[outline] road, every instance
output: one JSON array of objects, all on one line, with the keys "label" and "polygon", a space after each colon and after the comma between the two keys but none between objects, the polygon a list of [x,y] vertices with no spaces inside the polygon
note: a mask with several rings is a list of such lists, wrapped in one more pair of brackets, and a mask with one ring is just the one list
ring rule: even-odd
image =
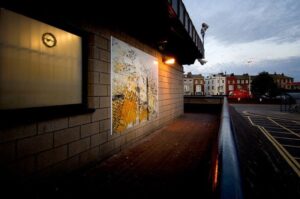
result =
[{"label": "road", "polygon": [[300,198],[300,169],[299,165],[300,145],[300,115],[296,113],[280,112],[280,105],[231,104],[231,115],[236,136],[239,154],[241,162],[241,169],[243,177],[243,184],[245,192],[245,198]]}]

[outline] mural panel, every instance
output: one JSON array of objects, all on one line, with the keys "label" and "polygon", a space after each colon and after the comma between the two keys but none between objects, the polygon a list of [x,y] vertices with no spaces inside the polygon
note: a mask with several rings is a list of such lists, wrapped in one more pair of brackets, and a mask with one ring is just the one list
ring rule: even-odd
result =
[{"label": "mural panel", "polygon": [[127,129],[138,124],[157,117],[158,113],[158,62],[156,58],[117,39],[112,36],[111,51],[111,57],[112,69],[111,73],[112,79],[112,121],[112,132],[121,133]]}]

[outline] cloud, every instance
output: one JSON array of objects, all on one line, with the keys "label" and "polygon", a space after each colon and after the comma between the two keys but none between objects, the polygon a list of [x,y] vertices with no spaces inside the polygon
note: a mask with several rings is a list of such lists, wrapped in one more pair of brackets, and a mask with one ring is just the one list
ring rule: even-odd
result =
[{"label": "cloud", "polygon": [[186,0],[184,2],[191,17],[194,22],[196,27],[200,27],[200,24],[204,21],[211,25],[207,32],[207,37],[213,36],[224,42],[233,43],[248,42],[254,40],[259,40],[277,36],[280,40],[288,40],[292,41],[300,39],[300,0],[287,0],[283,1],[265,0],[258,1],[248,0],[226,0],[222,1],[214,0],[204,0],[200,1]]},{"label": "cloud", "polygon": [[[286,71],[290,76],[295,77],[295,80],[300,81],[300,45],[300,0],[263,0],[259,1],[247,0],[203,0],[199,1],[191,0],[184,0],[186,7],[195,26],[200,28],[201,22],[206,22],[210,26],[206,33],[205,40],[205,56],[208,61],[206,65],[201,65],[196,61],[194,65],[184,66],[186,72],[193,71],[204,74],[217,73],[226,71],[232,73],[248,73],[256,74],[262,71],[282,73]],[[247,63],[250,59],[251,63]]]},{"label": "cloud", "polygon": [[220,63],[234,63],[241,64],[245,63],[250,60],[254,62],[260,62],[266,60],[277,60],[286,59],[290,57],[295,57],[300,56],[300,39],[294,42],[285,42],[277,43],[278,38],[272,38],[261,40],[257,40],[249,42],[241,43],[235,43],[230,45],[226,43],[221,42],[214,38],[210,38],[205,45],[206,53],[206,57],[213,66]]}]

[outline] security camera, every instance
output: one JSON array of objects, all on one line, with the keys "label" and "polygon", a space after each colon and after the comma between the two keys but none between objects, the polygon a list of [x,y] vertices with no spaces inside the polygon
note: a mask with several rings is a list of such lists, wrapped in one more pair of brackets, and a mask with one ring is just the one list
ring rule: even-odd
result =
[{"label": "security camera", "polygon": [[199,61],[201,65],[203,65],[207,63],[207,60],[203,59],[198,59],[198,61]]}]

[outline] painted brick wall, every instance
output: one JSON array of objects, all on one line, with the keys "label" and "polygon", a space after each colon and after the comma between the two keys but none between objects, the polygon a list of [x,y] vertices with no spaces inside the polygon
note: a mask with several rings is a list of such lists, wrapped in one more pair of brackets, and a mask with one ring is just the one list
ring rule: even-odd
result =
[{"label": "painted brick wall", "polygon": [[[45,176],[70,172],[101,160],[129,146],[133,143],[162,127],[183,113],[183,69],[181,65],[171,66],[163,65],[161,55],[156,51],[123,33],[112,32],[84,24],[84,29],[90,33],[88,41],[88,107],[96,109],[93,113],[57,118],[45,121],[37,121],[30,124],[20,125],[10,128],[0,128],[0,163],[1,175],[21,177],[19,176]],[[135,127],[123,134],[115,134],[111,135],[110,131],[111,115],[110,92],[110,72],[111,68],[110,59],[110,41],[111,35],[159,59],[159,117],[152,121],[147,122]]]}]

